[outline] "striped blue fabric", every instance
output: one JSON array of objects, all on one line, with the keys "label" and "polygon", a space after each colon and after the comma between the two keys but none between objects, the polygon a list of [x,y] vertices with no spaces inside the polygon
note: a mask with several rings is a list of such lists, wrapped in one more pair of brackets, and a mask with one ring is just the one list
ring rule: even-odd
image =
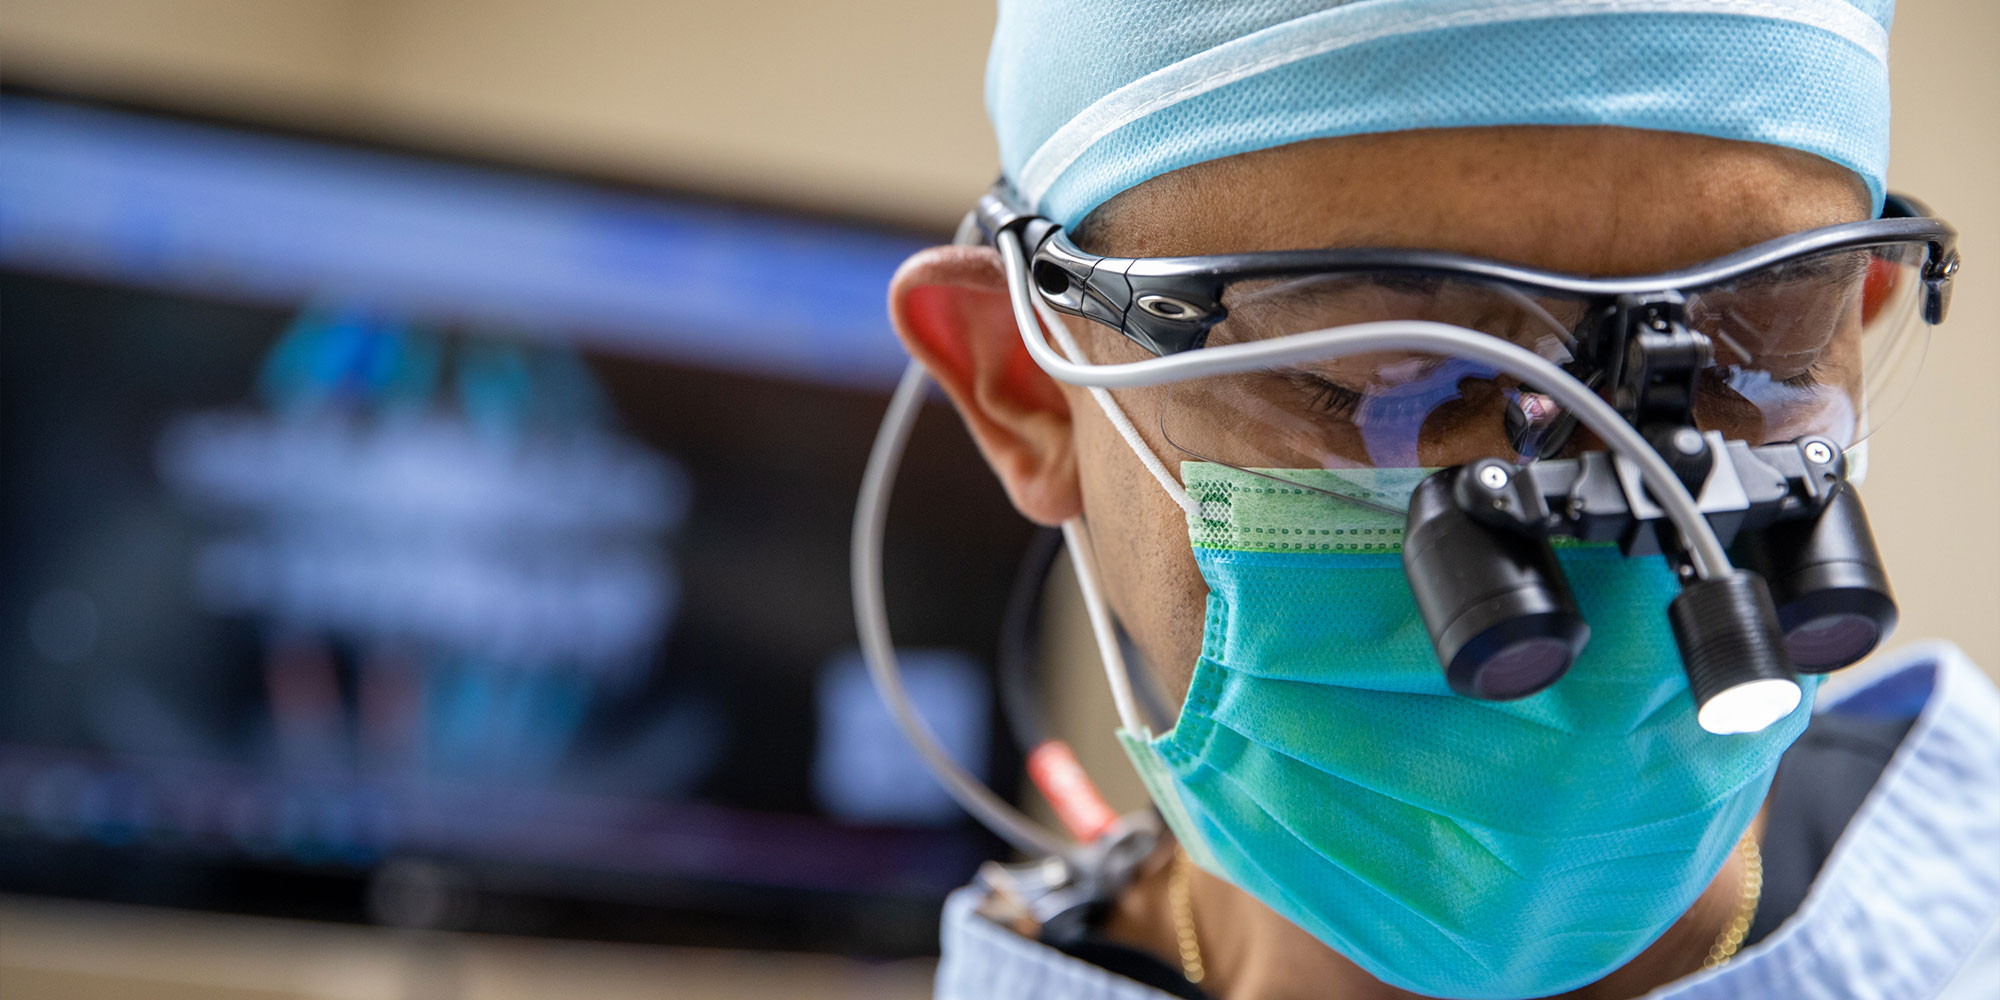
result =
[{"label": "striped blue fabric", "polygon": [[[1823,701],[1819,710],[1904,715],[1915,709],[1917,720],[1830,856],[1798,911],[1767,938],[1718,969],[1677,980],[1650,994],[1648,1000],[1973,1000],[1990,1000],[2000,979],[2000,691],[1952,645],[1929,643],[1909,648],[1877,669],[1870,680],[1846,684]],[[1028,940],[978,915],[977,889],[956,892],[946,904],[936,995],[941,1000],[1163,1000],[1170,996]]]},{"label": "striped blue fabric", "polygon": [[1500,125],[1612,125],[1692,133],[1788,146],[1825,157],[1860,174],[1881,204],[1888,153],[1887,41],[1894,0],[1087,0],[1002,0],[988,64],[986,98],[1007,178],[1046,216],[1070,226],[1113,195],[1153,176],[1197,162],[1318,137],[1431,128]]}]

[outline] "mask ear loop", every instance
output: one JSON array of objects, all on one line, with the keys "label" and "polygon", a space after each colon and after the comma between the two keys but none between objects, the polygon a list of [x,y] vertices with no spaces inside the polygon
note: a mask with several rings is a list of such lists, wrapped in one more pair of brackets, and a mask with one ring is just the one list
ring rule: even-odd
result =
[{"label": "mask ear loop", "polygon": [[1150,728],[1139,716],[1128,669],[1116,636],[1116,629],[1099,586],[1091,540],[1083,519],[1079,516],[1065,521],[1062,526],[1065,543],[1084,603],[1121,726],[1134,734],[1150,733]]},{"label": "mask ear loop", "polygon": [[[1092,543],[1084,520],[1081,515],[1066,520],[1062,526],[1065,544],[1075,574],[1121,726],[1129,732],[1150,738],[1151,728],[1142,717],[1133,692],[1130,673],[1117,638],[1116,628],[1100,585]],[[1091,386],[1087,390],[1124,441],[1177,505],[1190,516],[1198,516],[1199,506],[1139,434],[1120,404],[1103,387]],[[1081,364],[1087,360],[1061,317],[1037,297],[1033,302],[1043,326],[1066,357]]]},{"label": "mask ear loop", "polygon": [[[1099,386],[1086,386],[1089,392],[1114,428],[1172,500],[1190,516],[1198,516],[1199,507],[1183,486],[1165,467],[1163,462],[1138,433],[1129,417],[1108,390]],[[1077,363],[1088,363],[1070,331],[1059,315],[1037,296],[1032,304],[1044,328],[1067,358]]]}]

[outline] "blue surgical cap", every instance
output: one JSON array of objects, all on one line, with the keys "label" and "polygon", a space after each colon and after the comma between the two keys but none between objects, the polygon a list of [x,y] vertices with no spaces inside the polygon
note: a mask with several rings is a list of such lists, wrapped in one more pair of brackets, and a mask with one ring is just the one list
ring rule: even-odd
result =
[{"label": "blue surgical cap", "polygon": [[1431,128],[1512,125],[1611,125],[1683,132],[1791,147],[1822,156],[1859,174],[1880,206],[1884,194],[1889,122],[1887,47],[1895,0],[1001,0],[985,85],[1006,177],[1041,214],[1069,227],[1113,195],[1162,173],[1207,160],[1313,138]]}]

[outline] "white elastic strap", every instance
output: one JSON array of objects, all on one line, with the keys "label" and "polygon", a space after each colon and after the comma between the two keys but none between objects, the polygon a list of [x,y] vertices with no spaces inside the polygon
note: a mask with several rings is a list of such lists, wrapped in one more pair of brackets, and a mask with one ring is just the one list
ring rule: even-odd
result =
[{"label": "white elastic strap", "polygon": [[[1110,611],[1102,593],[1092,541],[1082,516],[1067,520],[1061,525],[1065,543],[1121,726],[1133,733],[1149,731],[1139,716],[1128,669]],[[1195,502],[1136,430],[1122,406],[1102,387],[1088,386],[1088,391],[1128,446],[1176,504],[1191,515],[1196,512]],[[1062,318],[1038,298],[1035,303],[1041,322],[1066,356],[1082,363],[1085,357]]]},{"label": "white elastic strap", "polygon": [[1127,667],[1118,641],[1115,627],[1100,587],[1091,540],[1083,519],[1079,517],[1065,521],[1062,526],[1066,549],[1071,561],[1121,725],[1130,732],[1146,732],[1147,728],[1139,717]]},{"label": "white elastic strap", "polygon": [[[1168,496],[1190,516],[1198,514],[1198,507],[1181,483],[1165,468],[1164,464],[1139,434],[1126,413],[1106,388],[1095,386],[1085,386],[1107,418],[1146,468],[1167,492]],[[1088,363],[1061,316],[1038,297],[1033,302],[1044,326],[1066,356],[1077,363]]]}]

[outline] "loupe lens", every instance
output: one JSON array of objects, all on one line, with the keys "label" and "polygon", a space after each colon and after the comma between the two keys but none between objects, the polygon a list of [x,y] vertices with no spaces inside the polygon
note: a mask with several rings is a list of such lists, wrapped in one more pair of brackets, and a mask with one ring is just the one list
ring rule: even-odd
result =
[{"label": "loupe lens", "polygon": [[[1547,686],[1566,671],[1575,657],[1566,635],[1530,635],[1499,646],[1497,652],[1483,656],[1462,654],[1457,659],[1469,661],[1461,672],[1468,674],[1472,695],[1489,700],[1512,700],[1535,692]],[[1560,630],[1561,622],[1550,622]]]},{"label": "loupe lens", "polygon": [[1863,657],[1878,644],[1882,634],[1876,622],[1864,615],[1835,613],[1808,619],[1786,632],[1788,649],[1795,662],[1809,671],[1816,664],[1849,664]]},{"label": "loupe lens", "polygon": [[1850,486],[1841,486],[1816,518],[1779,523],[1743,541],[1741,563],[1767,578],[1794,666],[1805,672],[1825,672],[1845,667],[1871,652],[1894,627],[1898,614],[1884,569],[1857,492]]},{"label": "loupe lens", "polygon": [[1412,494],[1404,535],[1403,562],[1412,592],[1450,686],[1460,694],[1490,700],[1516,700],[1546,688],[1565,673],[1588,640],[1589,633],[1548,544],[1478,523],[1457,507],[1450,487],[1459,470],[1454,467],[1425,479]]}]

